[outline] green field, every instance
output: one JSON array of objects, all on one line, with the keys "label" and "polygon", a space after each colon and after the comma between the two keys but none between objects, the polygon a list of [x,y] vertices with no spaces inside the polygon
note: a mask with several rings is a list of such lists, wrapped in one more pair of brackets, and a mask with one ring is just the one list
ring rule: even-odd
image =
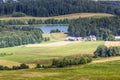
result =
[{"label": "green field", "polygon": [[50,59],[57,58],[61,58],[67,56],[71,56],[83,54],[94,54],[92,53],[96,50],[97,46],[104,44],[104,42],[102,41],[96,41],[94,42],[87,42],[73,43],[62,46],[54,47],[30,47],[20,46],[16,47],[4,48],[0,49],[0,53],[4,53],[8,54],[12,53],[14,55],[8,55],[1,57],[0,56],[0,60],[7,60],[23,63],[43,63],[47,64],[50,60]]},{"label": "green field", "polygon": [[[0,80],[102,80],[120,80],[120,61],[120,57],[113,57],[111,58],[102,58],[94,59],[92,63],[83,65],[74,66],[62,68],[56,68],[36,69],[18,70],[14,70],[6,71],[8,70],[0,71]],[[73,57],[78,56],[82,54],[89,54],[93,55],[93,53],[99,45],[103,45],[106,43],[103,41],[92,41],[94,42],[89,41],[76,43],[71,43],[63,46],[53,47],[26,47],[25,45],[16,47],[4,48],[0,49],[0,53],[4,53],[9,54],[5,56],[0,56],[0,64],[1,64],[5,66],[12,66],[11,64],[15,65],[19,65],[19,63],[29,63],[31,68],[34,68],[35,66],[31,64],[37,63],[44,64],[49,64],[53,58],[62,58],[68,56]],[[52,43],[54,42],[49,42],[45,43],[41,43],[43,44],[47,44]],[[9,55],[11,52],[14,55]],[[109,60],[108,62],[106,61]],[[7,62],[8,60],[8,64]]]},{"label": "green field", "polygon": [[1,75],[0,73],[0,80],[120,80],[120,61],[115,61],[113,62],[102,63],[96,64],[88,64],[80,66],[75,66],[71,67],[52,69],[54,68],[48,69],[33,69],[25,70],[9,71],[0,71]]}]

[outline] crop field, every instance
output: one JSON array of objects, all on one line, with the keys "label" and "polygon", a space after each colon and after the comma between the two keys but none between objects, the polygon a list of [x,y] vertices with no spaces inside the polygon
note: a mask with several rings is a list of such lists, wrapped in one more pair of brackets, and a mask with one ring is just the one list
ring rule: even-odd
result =
[{"label": "crop field", "polygon": [[69,67],[63,68],[57,68],[41,69],[35,69],[23,70],[7,71],[0,71],[1,75],[0,73],[0,80],[120,80],[120,61],[113,61],[111,62],[102,63],[90,64],[82,65]]},{"label": "crop field", "polygon": [[[29,64],[34,63],[48,64],[49,63],[51,59],[58,58],[62,58],[66,56],[80,55],[83,54],[90,54],[92,55],[93,53],[99,45],[104,44],[104,42],[102,41],[97,41],[93,42],[73,42],[65,45],[50,47],[52,46],[45,47],[41,46],[37,47],[27,47],[23,45],[24,46],[12,47],[8,48],[4,48],[0,49],[0,53],[12,54],[14,55],[10,55],[0,56],[0,60],[8,60],[17,62],[21,63],[25,63]],[[51,44],[53,43],[48,43]],[[44,44],[47,45],[49,44]]]},{"label": "crop field", "polygon": [[105,44],[107,47],[114,46],[120,46],[120,41],[106,41]]},{"label": "crop field", "polygon": [[107,17],[114,16],[112,14],[102,13],[73,13],[75,14],[70,14],[58,16],[48,17],[29,17],[31,16],[27,17],[7,17],[9,16],[5,17],[5,16],[0,18],[0,20],[5,20],[18,19],[39,19],[43,20],[50,19],[74,19],[78,18],[82,17],[80,18],[91,17]]}]

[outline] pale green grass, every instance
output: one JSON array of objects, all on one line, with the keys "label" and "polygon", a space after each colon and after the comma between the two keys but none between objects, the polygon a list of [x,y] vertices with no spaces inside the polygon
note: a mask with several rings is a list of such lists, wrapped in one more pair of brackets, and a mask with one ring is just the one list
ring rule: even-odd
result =
[{"label": "pale green grass", "polygon": [[63,32],[59,32],[58,33],[54,33],[46,34],[42,34],[42,35],[45,39],[45,37],[49,38],[48,37],[52,40],[50,41],[60,41],[65,39],[68,35]]},{"label": "pale green grass", "polygon": [[94,42],[88,42],[72,43],[67,45],[56,47],[28,47],[22,46],[16,47],[4,48],[0,49],[0,53],[9,53],[7,54],[13,53],[13,55],[8,56],[0,57],[0,59],[6,60],[10,60],[18,62],[30,63],[34,62],[38,60],[44,60],[48,59],[59,58],[72,55],[85,54],[93,54],[93,53],[99,45],[101,45],[105,43],[102,41],[96,41]]}]

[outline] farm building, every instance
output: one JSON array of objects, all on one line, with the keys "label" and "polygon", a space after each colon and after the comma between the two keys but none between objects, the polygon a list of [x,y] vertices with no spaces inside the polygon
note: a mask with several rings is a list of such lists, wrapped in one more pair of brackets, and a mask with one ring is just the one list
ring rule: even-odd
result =
[{"label": "farm building", "polygon": [[120,40],[120,36],[115,36],[115,40],[118,40],[116,41]]},{"label": "farm building", "polygon": [[72,37],[70,36],[66,38],[65,37],[65,41],[82,41],[84,39],[81,37]]},{"label": "farm building", "polygon": [[95,35],[90,35],[89,37],[88,35],[88,40],[91,41],[96,41],[97,39]]}]

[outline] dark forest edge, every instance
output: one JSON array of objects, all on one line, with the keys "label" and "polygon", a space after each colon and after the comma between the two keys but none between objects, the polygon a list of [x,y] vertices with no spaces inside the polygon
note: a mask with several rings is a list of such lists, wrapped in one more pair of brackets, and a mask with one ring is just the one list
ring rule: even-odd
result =
[{"label": "dark forest edge", "polygon": [[[0,4],[0,15],[11,15],[15,13],[16,12],[20,13],[19,12],[23,13],[22,16],[26,16],[24,15],[31,16],[42,17],[63,15],[65,14],[78,13],[87,12],[104,13],[108,13],[118,15],[120,15],[120,7],[119,9],[120,5],[119,6],[120,2],[115,1],[111,3],[109,2],[101,2],[89,0],[21,0],[17,2],[4,3]],[[21,17],[21,14],[20,15]]]}]

